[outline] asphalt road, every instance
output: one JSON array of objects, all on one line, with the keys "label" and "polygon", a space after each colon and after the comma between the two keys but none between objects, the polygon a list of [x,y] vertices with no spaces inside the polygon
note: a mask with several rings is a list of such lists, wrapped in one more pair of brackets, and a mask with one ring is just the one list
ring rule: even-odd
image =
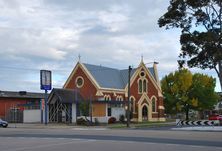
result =
[{"label": "asphalt road", "polygon": [[201,132],[185,131],[153,130],[117,130],[91,129],[81,130],[70,128],[72,129],[28,129],[10,128],[6,129],[0,128],[0,151],[35,151],[39,150],[44,151],[59,151],[63,150],[76,151],[96,150],[113,151],[117,150],[138,151],[148,150],[151,151],[161,150],[168,151],[166,150],[174,151],[187,151],[185,150],[194,151],[209,151],[211,150],[216,151],[222,150],[222,132]]}]

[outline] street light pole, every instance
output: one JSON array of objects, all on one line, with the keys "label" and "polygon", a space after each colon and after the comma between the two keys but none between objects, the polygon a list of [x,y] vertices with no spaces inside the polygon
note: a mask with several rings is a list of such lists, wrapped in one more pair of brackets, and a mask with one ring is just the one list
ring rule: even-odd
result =
[{"label": "street light pole", "polygon": [[131,77],[130,76],[132,68],[133,67],[129,66],[128,73],[128,96],[127,109],[127,127],[130,127],[130,79]]}]

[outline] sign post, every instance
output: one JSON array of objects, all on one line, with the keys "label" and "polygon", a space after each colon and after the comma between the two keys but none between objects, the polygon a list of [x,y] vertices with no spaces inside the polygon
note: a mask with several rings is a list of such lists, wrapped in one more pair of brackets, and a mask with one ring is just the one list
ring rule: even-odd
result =
[{"label": "sign post", "polygon": [[43,112],[45,104],[44,99],[41,99],[41,123],[43,123]]},{"label": "sign post", "polygon": [[47,106],[47,101],[48,103],[47,98],[47,90],[51,90],[51,71],[47,70],[40,70],[40,83],[41,87],[40,85],[41,90],[45,90],[45,99],[44,103],[45,115],[45,124],[46,126],[48,122],[47,121],[48,117],[47,119],[47,109],[48,111]]}]

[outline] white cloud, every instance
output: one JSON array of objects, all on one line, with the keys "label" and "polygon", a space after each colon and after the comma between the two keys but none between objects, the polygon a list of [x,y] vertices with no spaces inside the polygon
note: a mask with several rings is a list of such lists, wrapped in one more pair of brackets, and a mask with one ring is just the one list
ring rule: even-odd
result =
[{"label": "white cloud", "polygon": [[[39,69],[49,69],[53,70],[53,82],[55,87],[62,87],[62,86],[78,59],[78,53],[82,56],[82,62],[97,64],[119,68],[126,68],[130,65],[138,66],[142,54],[144,57],[144,62],[158,61],[159,74],[162,78],[166,74],[173,71],[177,68],[177,61],[180,47],[179,42],[179,32],[176,30],[167,31],[158,27],[157,20],[167,9],[169,1],[159,0],[154,1],[140,0],[141,1],[130,0],[126,1],[122,0],[117,1],[113,0],[106,1],[102,0],[62,0],[8,0],[0,0],[0,69],[0,74],[2,81],[0,89],[5,90],[20,90],[39,91]],[[14,68],[8,69],[2,66],[8,66]],[[210,71],[209,74],[214,74]]]},{"label": "white cloud", "polygon": [[127,16],[129,11],[127,6],[121,6],[123,7],[117,6],[113,6],[109,9],[111,10],[103,11],[99,12],[98,15],[99,20],[103,23],[101,24],[104,25],[108,30],[109,31],[113,32],[117,32],[122,30],[127,27],[128,16]]}]

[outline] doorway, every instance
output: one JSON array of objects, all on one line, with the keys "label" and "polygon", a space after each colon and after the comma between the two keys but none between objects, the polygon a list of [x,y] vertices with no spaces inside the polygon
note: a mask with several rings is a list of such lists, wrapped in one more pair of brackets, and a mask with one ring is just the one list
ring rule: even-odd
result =
[{"label": "doorway", "polygon": [[148,121],[148,108],[145,104],[142,109],[142,120],[144,121]]}]

